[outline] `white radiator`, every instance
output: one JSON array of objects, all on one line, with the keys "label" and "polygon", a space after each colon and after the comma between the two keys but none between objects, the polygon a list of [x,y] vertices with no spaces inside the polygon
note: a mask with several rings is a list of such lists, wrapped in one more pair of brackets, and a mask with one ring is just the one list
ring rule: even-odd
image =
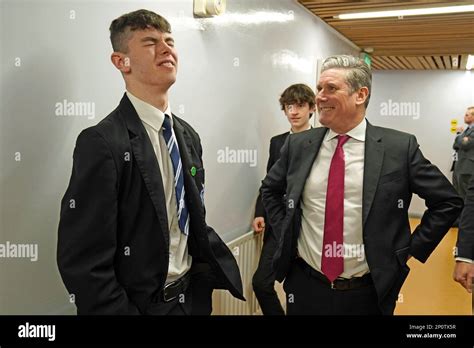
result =
[{"label": "white radiator", "polygon": [[253,315],[260,311],[252,286],[252,279],[257,267],[261,252],[263,240],[263,234],[256,234],[252,231],[226,244],[233,253],[240,269],[242,279],[244,295],[246,302],[236,299],[226,290],[215,290],[213,293],[213,315]]}]

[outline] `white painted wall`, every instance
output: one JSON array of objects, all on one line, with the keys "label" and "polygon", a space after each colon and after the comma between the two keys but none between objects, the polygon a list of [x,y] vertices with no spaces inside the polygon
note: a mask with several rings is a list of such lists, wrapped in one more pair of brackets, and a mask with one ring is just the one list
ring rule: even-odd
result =
[{"label": "white painted wall", "polygon": [[[450,132],[451,120],[457,119],[459,125],[463,125],[463,117],[468,106],[474,106],[474,73],[467,71],[380,71],[373,74],[373,89],[367,115],[368,120],[376,125],[392,128],[414,134],[419,142],[421,151],[433,163],[451,180],[451,174],[450,169],[452,161],[454,134]],[[426,208],[422,200],[417,198],[412,201],[410,212],[414,215],[421,215]],[[410,103],[413,109],[405,108],[409,112],[404,115],[396,115],[396,106],[400,106],[400,103]],[[390,105],[390,110],[386,107]]]}]

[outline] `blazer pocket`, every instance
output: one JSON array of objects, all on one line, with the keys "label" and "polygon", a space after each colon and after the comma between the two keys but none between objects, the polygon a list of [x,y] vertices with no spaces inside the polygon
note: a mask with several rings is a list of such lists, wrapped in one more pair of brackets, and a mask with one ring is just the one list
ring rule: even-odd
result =
[{"label": "blazer pocket", "polygon": [[410,249],[410,246],[408,246],[397,250],[395,250],[395,254],[400,266],[407,267],[407,268],[409,267],[405,264],[407,263]]},{"label": "blazer pocket", "polygon": [[382,175],[379,180],[379,184],[383,184],[401,179],[402,175],[401,171],[396,171],[386,174]]}]

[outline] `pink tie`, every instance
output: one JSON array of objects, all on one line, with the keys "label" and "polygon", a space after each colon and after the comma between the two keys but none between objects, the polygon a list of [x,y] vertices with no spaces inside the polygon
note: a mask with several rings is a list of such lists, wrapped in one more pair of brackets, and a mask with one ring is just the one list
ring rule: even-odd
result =
[{"label": "pink tie", "polygon": [[329,172],[325,210],[325,219],[323,245],[321,263],[321,270],[332,283],[344,270],[343,246],[343,229],[344,207],[344,187],[345,165],[343,146],[350,137],[347,135],[339,135],[336,149],[332,159]]}]

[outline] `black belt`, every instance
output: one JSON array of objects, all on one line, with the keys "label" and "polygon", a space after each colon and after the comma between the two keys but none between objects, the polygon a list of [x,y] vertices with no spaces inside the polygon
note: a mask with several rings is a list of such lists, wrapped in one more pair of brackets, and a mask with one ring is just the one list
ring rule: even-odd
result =
[{"label": "black belt", "polygon": [[155,303],[161,300],[161,301],[168,302],[172,301],[177,298],[180,294],[184,294],[189,286],[191,276],[189,271],[185,275],[178,279],[165,285],[163,289],[156,296],[153,301]]},{"label": "black belt", "polygon": [[361,277],[355,277],[348,279],[338,278],[331,282],[329,280],[325,275],[315,270],[309,265],[301,258],[294,260],[303,270],[307,274],[320,280],[326,284],[332,289],[339,290],[348,290],[355,289],[368,286],[373,285],[373,281],[369,272]]}]

